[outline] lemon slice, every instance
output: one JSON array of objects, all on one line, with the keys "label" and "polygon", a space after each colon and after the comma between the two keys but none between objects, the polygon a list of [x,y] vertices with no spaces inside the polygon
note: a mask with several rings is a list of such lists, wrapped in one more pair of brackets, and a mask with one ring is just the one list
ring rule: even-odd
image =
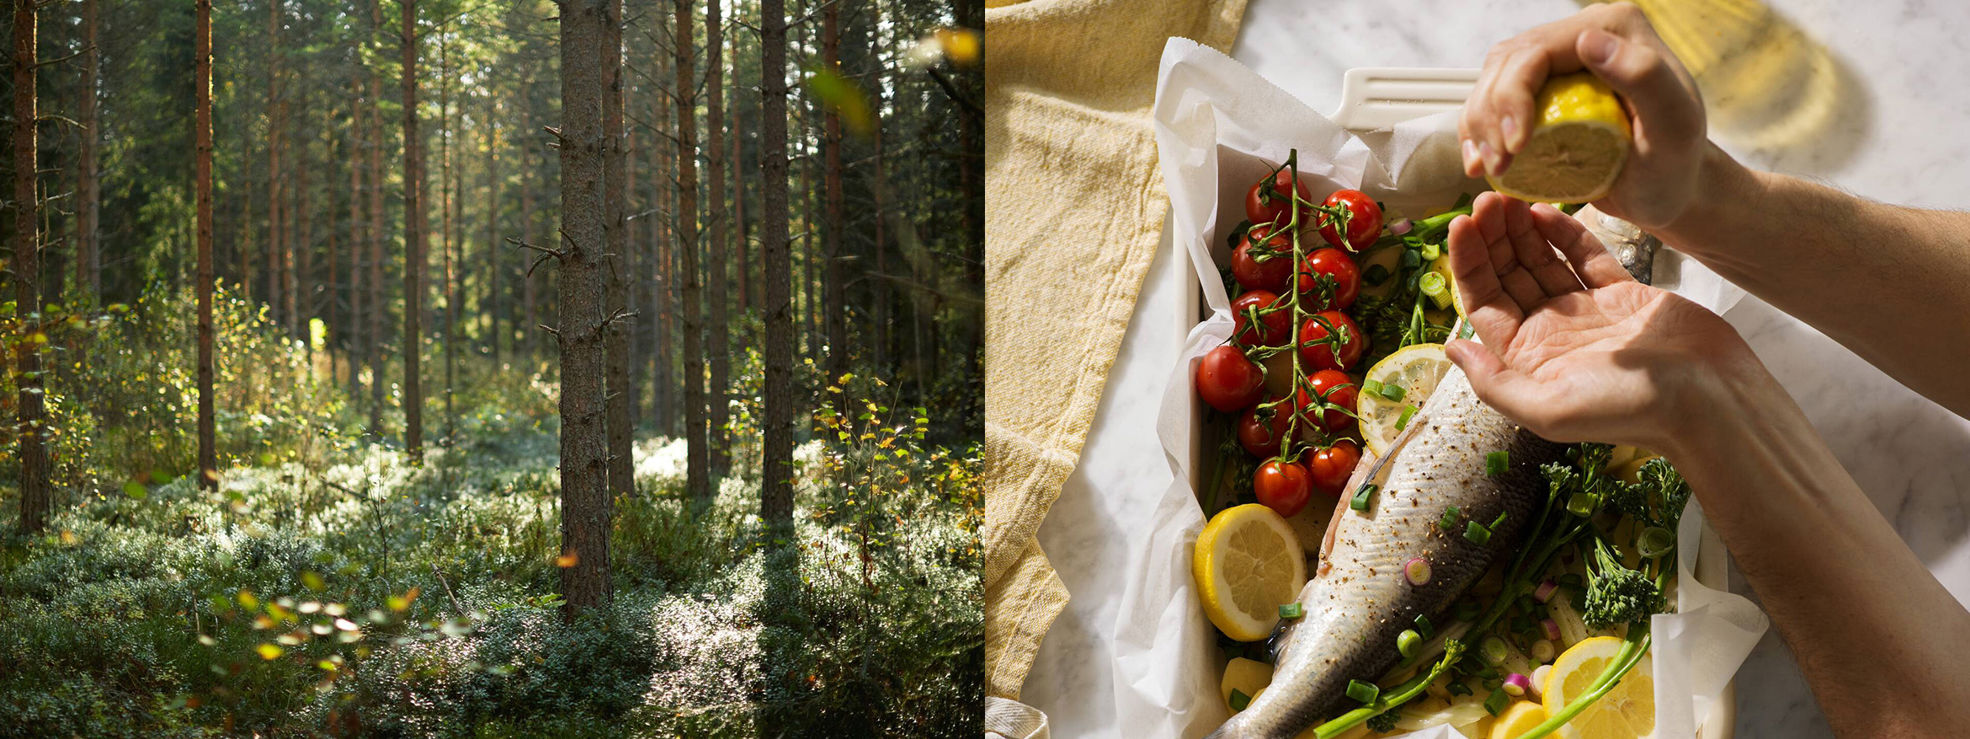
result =
[{"label": "lemon slice", "polygon": [[1385,387],[1401,387],[1400,400],[1391,400],[1386,395],[1362,391],[1358,397],[1356,410],[1365,444],[1369,451],[1380,458],[1402,429],[1397,428],[1406,409],[1420,408],[1451,366],[1442,344],[1426,343],[1404,347],[1377,362],[1365,375],[1365,380],[1372,380]]},{"label": "lemon slice", "polygon": [[1502,175],[1487,175],[1487,180],[1496,191],[1521,200],[1557,203],[1582,203],[1604,198],[1618,176],[1630,149],[1631,128],[1619,98],[1603,82],[1586,71],[1549,78],[1542,87],[1535,102],[1536,121],[1526,144]]},{"label": "lemon slice", "polygon": [[1271,682],[1274,672],[1273,665],[1245,658],[1233,658],[1227,664],[1221,683],[1221,694],[1226,702],[1227,708],[1231,708],[1231,698],[1234,688],[1251,699],[1255,699]]},{"label": "lemon slice", "polygon": [[1270,508],[1256,503],[1226,508],[1210,520],[1199,535],[1193,553],[1192,570],[1207,617],[1224,633],[1236,641],[1252,642],[1266,639],[1279,619],[1278,606],[1294,602],[1307,578],[1304,552],[1290,524]]},{"label": "lemon slice", "polygon": [[1530,701],[1518,701],[1498,717],[1487,736],[1488,739],[1514,739],[1525,734],[1546,720],[1548,714],[1540,704]]},{"label": "lemon slice", "polygon": [[[1653,736],[1655,728],[1654,690],[1650,658],[1645,654],[1632,670],[1610,691],[1559,729],[1556,735],[1570,739],[1640,739]],[[1622,648],[1623,640],[1608,635],[1584,640],[1565,651],[1553,664],[1542,690],[1543,707],[1546,713],[1556,713],[1568,703],[1584,694]]]}]

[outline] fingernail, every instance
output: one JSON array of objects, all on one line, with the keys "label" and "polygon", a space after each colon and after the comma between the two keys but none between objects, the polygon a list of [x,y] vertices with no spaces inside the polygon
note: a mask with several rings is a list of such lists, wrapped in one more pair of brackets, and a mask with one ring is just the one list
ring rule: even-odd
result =
[{"label": "fingernail", "polygon": [[1597,66],[1606,64],[1614,57],[1619,48],[1619,39],[1612,34],[1601,32],[1595,32],[1586,39],[1582,49],[1586,62]]},{"label": "fingernail", "polygon": [[1490,147],[1489,142],[1480,142],[1477,147],[1478,152],[1484,163],[1486,171],[1493,175],[1501,174],[1498,154]]},{"label": "fingernail", "polygon": [[1506,147],[1509,148],[1518,140],[1519,128],[1514,116],[1508,114],[1503,117],[1500,122],[1500,128],[1503,135]]},{"label": "fingernail", "polygon": [[1462,143],[1462,155],[1465,171],[1468,172],[1476,168],[1479,162],[1480,157],[1476,143],[1469,139],[1465,139]]}]

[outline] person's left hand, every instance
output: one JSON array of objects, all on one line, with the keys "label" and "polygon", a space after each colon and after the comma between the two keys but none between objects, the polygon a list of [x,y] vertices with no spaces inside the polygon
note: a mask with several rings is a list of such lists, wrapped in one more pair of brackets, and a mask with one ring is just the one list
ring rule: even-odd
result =
[{"label": "person's left hand", "polygon": [[1664,449],[1698,401],[1696,389],[1713,389],[1720,364],[1749,357],[1748,347],[1724,319],[1677,295],[1636,282],[1582,223],[1546,204],[1534,206],[1487,191],[1476,199],[1472,215],[1457,217],[1449,227],[1449,250],[1461,300],[1482,344],[1466,340],[1450,341],[1446,353],[1467,375],[1481,400],[1543,437],[1564,442],[1592,440]]}]

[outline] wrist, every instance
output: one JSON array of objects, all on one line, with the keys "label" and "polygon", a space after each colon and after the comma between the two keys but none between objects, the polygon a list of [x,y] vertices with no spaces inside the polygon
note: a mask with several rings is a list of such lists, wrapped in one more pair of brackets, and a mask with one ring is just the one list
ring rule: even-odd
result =
[{"label": "wrist", "polygon": [[1663,385],[1663,405],[1668,421],[1661,430],[1657,451],[1677,462],[1692,452],[1717,448],[1719,434],[1728,435],[1742,432],[1723,430],[1732,423],[1769,415],[1774,407],[1794,407],[1783,389],[1741,338],[1732,331],[1727,341],[1714,342],[1700,347],[1672,370]]},{"label": "wrist", "polygon": [[1723,242],[1722,236],[1735,228],[1739,218],[1751,210],[1749,204],[1755,200],[1765,183],[1759,173],[1738,162],[1714,143],[1706,140],[1700,153],[1689,204],[1667,224],[1653,230],[1657,236],[1680,251],[1703,260],[1719,256],[1713,246]]}]

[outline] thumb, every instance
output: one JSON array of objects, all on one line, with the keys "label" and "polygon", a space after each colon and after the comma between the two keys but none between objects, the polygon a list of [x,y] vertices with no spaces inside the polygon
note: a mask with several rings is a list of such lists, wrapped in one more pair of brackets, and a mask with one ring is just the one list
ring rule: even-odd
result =
[{"label": "thumb", "polygon": [[1522,391],[1524,378],[1506,366],[1491,348],[1470,340],[1458,339],[1448,343],[1445,348],[1446,356],[1466,374],[1475,393],[1486,404],[1511,418],[1520,419],[1520,412],[1526,404]]},{"label": "thumb", "polygon": [[1683,83],[1672,56],[1656,46],[1621,37],[1599,29],[1587,29],[1576,38],[1576,53],[1584,65],[1628,102],[1632,113],[1655,135],[1673,138],[1702,136],[1699,102],[1694,99],[1695,93]]}]

